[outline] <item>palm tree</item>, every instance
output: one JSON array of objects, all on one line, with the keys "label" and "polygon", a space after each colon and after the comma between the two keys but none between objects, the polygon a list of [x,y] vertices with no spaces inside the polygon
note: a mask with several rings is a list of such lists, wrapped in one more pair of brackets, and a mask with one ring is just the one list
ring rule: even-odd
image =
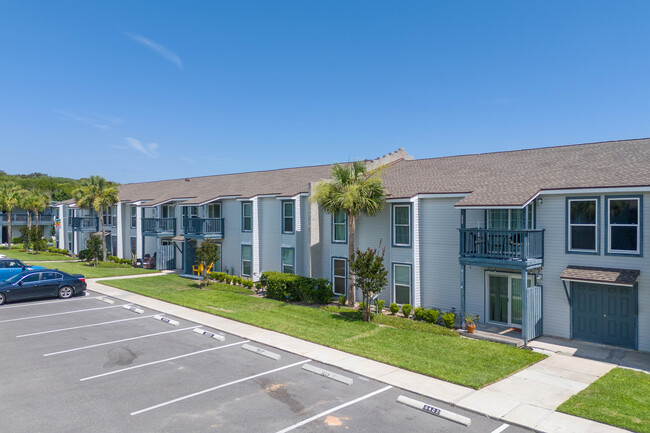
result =
[{"label": "palm tree", "polygon": [[38,192],[37,195],[37,199],[35,205],[33,209],[35,213],[35,223],[37,227],[39,224],[39,213],[44,212],[50,204],[51,200],[50,194],[46,192]]},{"label": "palm tree", "polygon": [[31,216],[33,211],[34,213],[39,205],[40,201],[39,193],[33,190],[29,190],[22,196],[19,204],[21,208],[27,212],[27,225],[30,229],[32,225],[32,221]]},{"label": "palm tree", "polygon": [[94,209],[99,215],[99,220],[101,224],[102,253],[103,260],[106,260],[106,245],[103,216],[104,210],[114,205],[119,201],[118,194],[118,187],[113,183],[98,175],[93,175],[88,179],[84,179],[78,189],[74,191],[74,195],[77,206],[81,208]]},{"label": "palm tree", "polygon": [[[378,170],[367,171],[365,163],[359,161],[349,164],[335,164],[332,171],[330,180],[319,181],[315,186],[313,194],[310,198],[310,202],[316,202],[332,215],[338,212],[346,212],[347,216],[349,237],[348,244],[348,258],[353,257],[355,250],[354,246],[356,218],[363,213],[370,216],[377,215],[383,208],[385,200],[385,190],[381,180],[378,175]],[[350,306],[355,304],[354,279],[354,274],[348,278],[348,298]]]},{"label": "palm tree", "polygon": [[24,192],[14,182],[2,182],[0,185],[0,208],[7,213],[8,233],[8,248],[11,249],[12,235],[12,212],[14,208],[18,206]]}]

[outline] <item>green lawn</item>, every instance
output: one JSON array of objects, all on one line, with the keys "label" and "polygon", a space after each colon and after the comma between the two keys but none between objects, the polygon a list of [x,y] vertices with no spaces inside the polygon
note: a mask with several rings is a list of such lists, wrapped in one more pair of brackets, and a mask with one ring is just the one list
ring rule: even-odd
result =
[{"label": "green lawn", "polygon": [[[195,281],[183,279],[175,275],[165,275],[156,277],[107,281],[104,284],[207,312],[283,333],[406,369],[477,389],[500,379],[544,358],[544,355],[490,342],[467,339],[431,332],[429,325],[419,329],[398,329],[387,323],[381,325],[359,321],[354,315],[344,315],[322,309],[296,305],[232,292],[232,287],[213,282],[208,289],[199,290]],[[408,319],[388,318],[389,321]]]},{"label": "green lawn", "polygon": [[69,256],[65,255],[47,252],[40,252],[36,253],[26,252],[21,248],[14,248],[13,245],[11,251],[6,247],[0,247],[0,254],[6,255],[7,257],[12,258],[18,259],[22,261],[35,261],[68,260],[76,260]]},{"label": "green lawn", "polygon": [[650,374],[619,368],[615,368],[593,383],[589,387],[572,397],[560,406],[557,410],[569,414],[608,424],[632,431],[643,433],[650,433]]},{"label": "green lawn", "polygon": [[84,262],[77,262],[45,263],[39,263],[35,262],[31,263],[54,269],[58,269],[64,272],[75,274],[82,274],[87,278],[122,276],[138,274],[153,273],[159,271],[137,268],[135,268],[129,265],[118,264],[113,262],[99,262],[97,267],[94,267]]}]

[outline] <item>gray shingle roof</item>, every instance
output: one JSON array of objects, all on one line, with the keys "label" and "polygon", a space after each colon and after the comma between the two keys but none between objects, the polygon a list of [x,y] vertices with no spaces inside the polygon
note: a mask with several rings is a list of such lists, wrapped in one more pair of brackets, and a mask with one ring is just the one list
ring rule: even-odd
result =
[{"label": "gray shingle roof", "polygon": [[470,193],[458,202],[456,206],[521,206],[542,190],[630,186],[650,186],[650,139],[639,139],[533,149],[417,160],[399,162],[384,172],[382,178],[391,198],[411,197],[417,194],[434,193]]},{"label": "gray shingle roof", "polygon": [[636,282],[640,273],[640,270],[619,269],[581,266],[568,266],[562,273],[560,278],[568,280],[590,282],[604,284],[611,284],[631,286]]}]

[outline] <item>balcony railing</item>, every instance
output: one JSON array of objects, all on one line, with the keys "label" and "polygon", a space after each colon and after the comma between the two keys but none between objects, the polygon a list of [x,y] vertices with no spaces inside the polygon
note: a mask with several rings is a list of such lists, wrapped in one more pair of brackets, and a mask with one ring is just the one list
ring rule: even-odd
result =
[{"label": "balcony railing", "polygon": [[460,229],[460,255],[461,257],[516,261],[526,261],[532,259],[543,259],[544,251],[544,230],[512,230],[480,229],[473,228],[469,229]]},{"label": "balcony railing", "polygon": [[158,236],[167,235],[174,236],[176,233],[176,218],[142,218],[142,231],[143,235],[148,236]]},{"label": "balcony railing", "polygon": [[223,238],[224,232],[224,218],[184,218],[184,233],[188,236],[197,236],[217,238]]},{"label": "balcony railing", "polygon": [[99,221],[98,217],[72,217],[71,220],[72,231],[99,231]]},{"label": "balcony railing", "polygon": [[[12,219],[11,217],[12,224],[22,225],[28,223],[28,217],[27,213],[20,212],[18,213],[12,213]],[[53,213],[39,213],[39,225],[44,225],[51,224],[53,219],[54,215]],[[8,221],[8,214],[4,213],[0,215],[0,222],[6,224]],[[36,222],[36,215],[32,212],[31,220],[34,225]]]}]

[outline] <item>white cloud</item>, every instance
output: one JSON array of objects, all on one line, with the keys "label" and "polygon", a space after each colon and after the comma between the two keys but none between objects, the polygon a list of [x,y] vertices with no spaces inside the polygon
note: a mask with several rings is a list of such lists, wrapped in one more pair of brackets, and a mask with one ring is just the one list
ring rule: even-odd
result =
[{"label": "white cloud", "polygon": [[135,150],[151,158],[156,158],[159,156],[158,151],[158,143],[149,143],[145,145],[138,140],[132,137],[126,137],[125,140],[130,148]]},{"label": "white cloud", "polygon": [[133,40],[150,49],[165,59],[174,64],[181,69],[183,69],[182,61],[178,55],[164,46],[154,42],[151,40],[140,35],[132,34],[128,32],[123,32],[126,36]]}]

